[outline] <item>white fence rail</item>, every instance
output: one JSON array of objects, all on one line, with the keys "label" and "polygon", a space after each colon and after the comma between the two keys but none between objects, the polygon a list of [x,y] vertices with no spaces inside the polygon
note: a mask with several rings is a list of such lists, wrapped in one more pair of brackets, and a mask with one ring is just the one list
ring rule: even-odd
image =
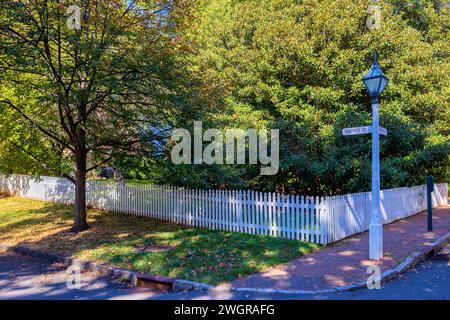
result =
[{"label": "white fence rail", "polygon": [[[368,229],[370,220],[371,197],[369,192],[324,198],[314,197],[285,196],[281,194],[246,191],[212,190],[192,190],[162,186],[129,184],[121,185],[110,182],[88,180],[87,185],[87,201],[90,206],[105,210],[137,215],[194,227],[231,231],[259,235],[264,235],[324,244],[333,242]],[[0,193],[12,194],[26,198],[70,204],[74,199],[74,186],[65,179],[52,177],[33,178],[28,176],[16,175],[8,177],[0,177]],[[382,211],[385,223],[406,217],[426,209],[425,186],[384,190],[381,195]],[[441,205],[447,202],[447,184],[437,184],[433,197],[433,205]]]},{"label": "white fence rail", "polygon": [[[331,224],[329,225],[328,236],[329,241],[332,242],[345,238],[354,234],[368,230],[370,223],[372,197],[370,192],[364,192],[339,196],[327,197],[325,206],[328,213]],[[382,190],[380,195],[381,201],[381,212],[384,224],[413,215],[419,212],[426,210],[427,206],[426,201],[426,186],[416,186],[408,188],[406,187],[401,188]],[[432,195],[432,201],[433,207],[439,206],[447,203],[448,188],[448,184],[435,184],[435,189]]]}]

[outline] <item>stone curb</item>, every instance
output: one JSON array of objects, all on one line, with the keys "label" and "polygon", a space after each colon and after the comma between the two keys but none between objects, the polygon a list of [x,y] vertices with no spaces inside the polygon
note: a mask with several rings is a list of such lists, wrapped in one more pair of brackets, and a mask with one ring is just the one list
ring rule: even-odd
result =
[{"label": "stone curb", "polygon": [[13,246],[2,244],[0,244],[0,252],[14,252],[20,254],[53,262],[60,263],[67,267],[74,265],[79,267],[83,271],[89,271],[98,275],[129,281],[133,286],[137,286],[139,280],[148,281],[153,281],[157,283],[163,283],[171,286],[172,292],[191,291],[206,291],[214,288],[214,286],[202,283],[194,282],[180,279],[163,277],[152,275],[133,272],[131,271],[114,268],[106,265],[69,257],[65,257],[55,254],[47,253],[35,250],[22,246]]},{"label": "stone curb", "polygon": [[172,290],[174,292],[196,291],[211,291],[214,287],[214,286],[202,283],[194,282],[186,280],[178,279],[176,279],[173,285]]},{"label": "stone curb", "polygon": [[[25,255],[61,263],[65,266],[78,265],[83,271],[91,271],[96,274],[129,281],[134,286],[136,286],[139,278],[138,274],[134,272],[115,268],[108,266],[88,261],[46,253],[34,250],[21,246],[11,246],[0,244],[0,252],[5,251],[14,252]],[[226,285],[213,286],[208,284],[179,279],[174,279],[169,282],[172,284],[172,292],[199,291],[224,292],[225,291],[248,292],[287,294],[308,294],[308,295],[332,293],[357,290],[367,286],[366,282],[359,283],[346,286],[332,287],[328,289],[311,291],[307,290],[288,290],[265,288],[233,287]],[[385,283],[410,269],[417,264],[427,259],[443,248],[450,239],[450,231],[429,245],[422,252],[414,252],[398,265],[394,268],[387,270],[381,274],[381,283]],[[144,277],[157,277],[152,275],[144,275]]]},{"label": "stone curb", "polygon": [[28,248],[23,246],[12,246],[0,244],[0,252],[13,252],[24,255],[36,258],[44,259],[51,262],[61,263],[66,267],[73,266],[71,265],[78,266],[83,271],[90,271],[98,275],[105,276],[109,277],[128,281],[135,286],[137,282],[137,277],[135,273],[130,271],[119,269],[113,268],[109,266],[104,265],[71,257],[65,257],[55,254],[46,253]]}]

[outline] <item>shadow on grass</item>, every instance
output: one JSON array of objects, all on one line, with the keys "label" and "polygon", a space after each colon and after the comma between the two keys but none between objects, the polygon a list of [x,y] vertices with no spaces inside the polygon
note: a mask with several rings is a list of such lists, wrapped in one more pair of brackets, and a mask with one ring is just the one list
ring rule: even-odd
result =
[{"label": "shadow on grass", "polygon": [[[298,241],[230,232],[190,228],[137,216],[89,210],[88,219],[90,229],[77,234],[69,233],[72,221],[72,206],[43,203],[41,207],[26,211],[26,219],[9,223],[0,228],[2,235],[0,239],[16,238],[17,244],[48,252],[79,257],[79,258],[111,264],[117,267],[142,272],[182,278],[212,284],[216,284],[261,271],[278,264],[282,264],[318,248],[317,245]],[[148,251],[139,250],[148,246],[159,247],[170,247],[170,250]]]}]

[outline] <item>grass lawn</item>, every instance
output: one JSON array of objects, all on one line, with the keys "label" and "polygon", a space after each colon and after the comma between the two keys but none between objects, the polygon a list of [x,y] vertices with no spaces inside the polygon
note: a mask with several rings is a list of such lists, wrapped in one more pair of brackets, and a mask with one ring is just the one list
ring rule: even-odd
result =
[{"label": "grass lawn", "polygon": [[283,263],[319,248],[318,245],[298,241],[228,232],[189,228],[141,217],[93,210],[89,210],[88,216],[89,230],[76,234],[69,233],[72,221],[72,207],[64,205],[12,197],[7,198],[3,197],[0,201],[0,243],[14,245],[22,245],[30,248],[109,264],[120,268],[154,274],[175,277],[212,284],[216,284],[267,269],[272,266]]}]

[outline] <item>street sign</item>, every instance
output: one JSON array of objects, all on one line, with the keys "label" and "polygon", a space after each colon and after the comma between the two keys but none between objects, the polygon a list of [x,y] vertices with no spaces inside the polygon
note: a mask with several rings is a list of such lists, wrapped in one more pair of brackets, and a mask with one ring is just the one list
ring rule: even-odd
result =
[{"label": "street sign", "polygon": [[[370,126],[365,126],[361,127],[343,128],[342,133],[344,136],[355,135],[365,134],[372,133],[372,127]],[[378,131],[380,135],[388,136],[387,135],[387,129],[380,126]]]},{"label": "street sign", "polygon": [[371,133],[371,126],[365,126],[363,127],[357,127],[349,128],[345,128],[342,130],[342,134],[345,136],[352,135],[366,134]]}]

